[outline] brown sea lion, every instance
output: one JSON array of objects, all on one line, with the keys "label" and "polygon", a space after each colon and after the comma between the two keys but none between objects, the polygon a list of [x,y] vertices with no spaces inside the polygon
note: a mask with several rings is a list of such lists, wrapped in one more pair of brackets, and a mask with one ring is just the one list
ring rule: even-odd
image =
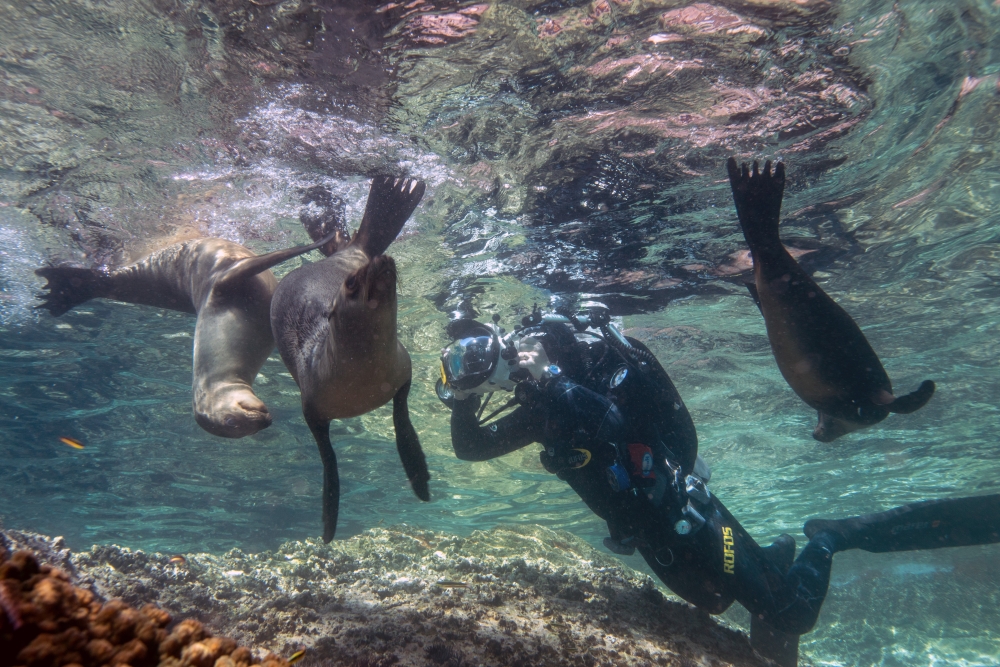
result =
[{"label": "brown sea lion", "polygon": [[821,442],[829,442],[844,434],[882,421],[891,412],[908,414],[917,410],[927,403],[936,388],[932,381],[924,381],[914,393],[899,397],[893,396],[891,382],[878,357],[853,319],[827,295],[797,263],[780,242],[778,227],[785,180],[784,165],[779,162],[773,174],[769,160],[761,173],[755,160],[752,173],[745,162],[741,169],[734,158],[729,158],[727,165],[738,218],[752,254],[755,284],[748,286],[763,315],[772,351],[783,376],[799,397],[819,412],[819,422],[812,435]]},{"label": "brown sea lion", "polygon": [[397,339],[396,267],[392,258],[383,254],[402,228],[424,193],[423,181],[387,178],[374,179],[362,221],[354,239],[323,260],[291,271],[280,284],[271,303],[271,325],[282,359],[300,387],[304,417],[317,443],[324,468],[323,501],[324,540],[328,542],[334,537],[339,507],[339,480],[336,458],[329,435],[329,421],[362,415],[392,400],[397,449],[406,474],[418,498],[429,501],[429,475],[418,438],[408,416],[407,400],[411,379],[411,363],[407,351]]},{"label": "brown sea lion", "polygon": [[272,420],[266,406],[252,391],[252,382],[274,347],[269,318],[270,302],[278,282],[269,269],[283,261],[321,247],[329,238],[310,245],[282,250],[259,256],[241,245],[219,238],[201,238],[174,244],[153,253],[133,264],[111,271],[71,267],[47,267],[36,270],[36,274],[47,279],[48,292],[38,295],[44,302],[39,306],[57,317],[91,298],[107,298],[196,314],[193,362],[193,405],[196,422],[213,435],[236,438],[252,434],[270,425]]}]

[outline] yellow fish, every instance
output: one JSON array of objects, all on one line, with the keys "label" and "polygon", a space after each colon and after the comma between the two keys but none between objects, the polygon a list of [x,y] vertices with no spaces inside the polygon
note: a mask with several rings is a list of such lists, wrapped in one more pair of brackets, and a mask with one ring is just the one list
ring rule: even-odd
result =
[{"label": "yellow fish", "polygon": [[306,649],[301,649],[290,656],[287,661],[290,665],[294,664],[303,658],[306,652]]},{"label": "yellow fish", "polygon": [[63,443],[75,449],[83,450],[85,446],[79,441],[73,438],[67,437],[60,437],[59,440]]},{"label": "yellow fish", "polygon": [[467,583],[458,581],[444,581],[436,582],[436,585],[443,588],[468,588],[469,585]]},{"label": "yellow fish", "polygon": [[175,555],[169,559],[168,563],[182,565],[186,564],[186,558],[181,555]]}]

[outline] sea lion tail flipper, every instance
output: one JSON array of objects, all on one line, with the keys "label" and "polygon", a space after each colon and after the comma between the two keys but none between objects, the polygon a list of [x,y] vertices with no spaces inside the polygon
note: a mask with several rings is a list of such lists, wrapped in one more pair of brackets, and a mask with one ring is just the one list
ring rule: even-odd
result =
[{"label": "sea lion tail flipper", "polygon": [[929,380],[925,380],[918,389],[911,393],[897,398],[886,406],[890,412],[902,414],[909,414],[923,407],[930,399],[935,391],[935,383]]},{"label": "sea lion tail flipper", "polygon": [[770,160],[766,161],[763,172],[759,171],[759,163],[755,160],[751,170],[745,162],[739,167],[734,157],[730,157],[727,166],[735,205],[740,223],[748,242],[752,247],[758,243],[780,243],[778,231],[780,211],[785,183],[785,171],[783,163],[779,162],[772,173]]},{"label": "sea lion tail flipper", "polygon": [[292,258],[320,248],[326,244],[338,238],[339,230],[335,230],[322,239],[312,244],[284,249],[262,255],[240,259],[227,269],[216,281],[216,286],[224,288],[233,286],[241,281],[258,274]]},{"label": "sea lion tail flipper", "polygon": [[384,253],[395,239],[423,196],[426,187],[423,181],[409,178],[377,177],[372,182],[362,222],[351,243],[359,245],[370,258]]},{"label": "sea lion tail flipper", "polygon": [[751,282],[746,282],[745,285],[751,297],[759,309],[761,309],[761,304],[759,294],[755,283]]},{"label": "sea lion tail flipper", "polygon": [[410,380],[398,390],[393,399],[393,419],[398,453],[406,475],[417,497],[424,501],[430,501],[428,482],[430,478],[425,459],[417,434],[409,418],[407,402],[407,398],[411,383]]},{"label": "sea lion tail flipper", "polygon": [[50,291],[36,295],[43,303],[35,307],[47,309],[54,316],[60,316],[80,304],[92,299],[111,295],[113,285],[111,277],[108,273],[95,269],[50,266],[36,269],[34,273],[48,281],[45,287]]},{"label": "sea lion tail flipper", "polygon": [[329,435],[329,420],[314,419],[306,415],[306,421],[317,443],[323,465],[323,490],[322,497],[323,539],[325,543],[329,543],[333,538],[335,534],[339,511],[339,503],[340,487],[336,456]]}]

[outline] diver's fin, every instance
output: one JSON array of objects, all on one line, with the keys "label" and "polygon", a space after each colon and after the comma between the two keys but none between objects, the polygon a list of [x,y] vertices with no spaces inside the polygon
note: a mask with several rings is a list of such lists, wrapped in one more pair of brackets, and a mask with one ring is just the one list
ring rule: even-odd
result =
[{"label": "diver's fin", "polygon": [[398,453],[406,475],[417,497],[425,502],[430,500],[428,483],[430,478],[424,454],[421,447],[418,436],[409,418],[407,400],[411,382],[407,381],[395,394],[393,400],[393,419]]},{"label": "diver's fin", "polygon": [[44,267],[35,270],[35,274],[48,280],[45,288],[50,291],[36,295],[43,303],[34,307],[47,309],[54,316],[60,316],[80,304],[94,298],[110,296],[114,283],[108,273],[95,269],[71,267]]},{"label": "diver's fin", "polygon": [[758,244],[780,244],[778,226],[785,181],[784,163],[778,162],[772,175],[770,160],[766,161],[763,172],[759,171],[759,163],[755,160],[751,170],[745,162],[740,167],[734,158],[730,157],[726,164],[738,217],[746,239],[752,250]]},{"label": "diver's fin", "polygon": [[370,258],[384,253],[395,239],[423,196],[425,189],[425,183],[419,180],[388,177],[376,177],[372,182],[362,222],[350,245],[357,244]]},{"label": "diver's fin", "polygon": [[751,614],[751,626],[750,639],[751,647],[761,656],[771,661],[779,667],[798,667],[798,657],[799,635],[785,633],[775,629],[766,623],[755,614]]},{"label": "diver's fin", "polygon": [[892,413],[907,414],[911,413],[921,408],[930,400],[935,391],[935,382],[928,380],[924,380],[918,389],[911,393],[897,398],[886,406]]},{"label": "diver's fin", "polygon": [[745,285],[751,297],[757,306],[760,311],[761,305],[759,294],[755,283],[751,282],[746,282]]},{"label": "diver's fin", "polygon": [[315,249],[319,249],[325,244],[334,240],[340,232],[337,230],[315,243],[276,251],[262,255],[244,258],[237,261],[230,267],[217,279],[215,284],[217,288],[223,288],[232,287],[241,281],[256,275],[294,257],[304,254]]},{"label": "diver's fin", "polygon": [[804,532],[810,538],[821,532],[831,532],[837,542],[837,551],[856,548],[875,553],[1000,543],[1000,494],[924,501],[898,507],[887,511],[839,520],[812,519],[805,523]]},{"label": "diver's fin", "polygon": [[340,487],[336,456],[329,435],[329,420],[312,419],[306,414],[306,421],[316,441],[320,454],[323,466],[322,518],[323,522],[323,541],[328,544],[334,537],[338,520]]}]

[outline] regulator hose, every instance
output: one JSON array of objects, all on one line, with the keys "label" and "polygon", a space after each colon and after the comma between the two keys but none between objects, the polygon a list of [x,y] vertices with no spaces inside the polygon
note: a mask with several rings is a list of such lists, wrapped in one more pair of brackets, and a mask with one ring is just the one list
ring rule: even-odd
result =
[{"label": "regulator hose", "polygon": [[601,328],[605,341],[609,344],[625,358],[638,364],[645,363],[649,369],[643,369],[640,365],[639,370],[642,372],[650,371],[657,368],[658,364],[654,356],[650,353],[632,346],[616,329],[612,329],[610,325],[603,325]]}]

